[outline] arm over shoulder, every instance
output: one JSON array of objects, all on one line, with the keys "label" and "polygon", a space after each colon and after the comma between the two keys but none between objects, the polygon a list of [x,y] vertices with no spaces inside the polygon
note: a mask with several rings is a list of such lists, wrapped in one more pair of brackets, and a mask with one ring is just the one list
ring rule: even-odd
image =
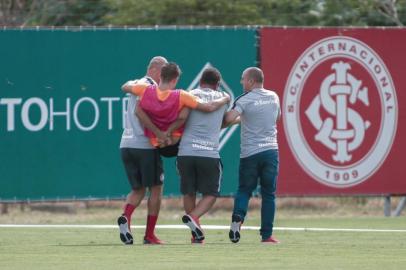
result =
[{"label": "arm over shoulder", "polygon": [[195,96],[186,91],[182,90],[180,92],[180,108],[186,107],[191,109],[195,109],[197,107],[198,103],[198,98]]},{"label": "arm over shoulder", "polygon": [[134,81],[128,81],[122,86],[122,90],[125,92],[133,94],[138,96],[142,96],[149,85],[145,83],[134,83]]}]

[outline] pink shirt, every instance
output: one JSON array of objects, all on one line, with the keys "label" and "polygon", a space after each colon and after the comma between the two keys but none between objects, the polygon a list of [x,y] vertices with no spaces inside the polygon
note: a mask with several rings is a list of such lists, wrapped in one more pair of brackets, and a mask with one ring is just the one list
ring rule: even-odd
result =
[{"label": "pink shirt", "polygon": [[[177,119],[179,114],[180,94],[180,90],[172,90],[167,98],[163,101],[158,98],[157,90],[155,85],[151,85],[146,88],[142,98],[139,104],[143,110],[147,113],[153,123],[162,131],[166,131],[173,122]],[[149,138],[156,138],[155,134],[151,131],[145,127],[144,131],[145,135]],[[182,129],[178,131],[183,131],[183,126]]]}]

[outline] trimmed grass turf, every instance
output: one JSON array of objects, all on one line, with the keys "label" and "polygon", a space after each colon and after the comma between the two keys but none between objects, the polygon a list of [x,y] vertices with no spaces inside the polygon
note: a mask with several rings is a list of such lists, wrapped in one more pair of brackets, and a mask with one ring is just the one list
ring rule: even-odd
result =
[{"label": "trimmed grass turf", "polygon": [[[406,233],[332,232],[306,232],[276,231],[275,236],[283,242],[279,245],[268,245],[259,243],[259,236],[257,231],[243,231],[240,244],[231,244],[228,239],[228,230],[206,230],[206,242],[203,246],[190,244],[190,233],[187,229],[181,230],[157,229],[157,235],[168,243],[162,246],[145,246],[141,244],[143,233],[142,229],[135,229],[135,246],[123,246],[118,237],[118,231],[110,229],[58,229],[30,228],[0,228],[0,269],[115,269],[119,270],[126,269],[274,269],[391,269],[403,269],[406,264]],[[383,218],[379,217],[363,218],[352,217],[344,218],[297,218],[277,219],[277,226],[348,228],[406,229],[406,218]],[[203,224],[228,224],[228,220],[203,220]],[[259,225],[258,219],[247,220],[247,225]],[[162,220],[160,224],[174,224],[177,222]]]}]

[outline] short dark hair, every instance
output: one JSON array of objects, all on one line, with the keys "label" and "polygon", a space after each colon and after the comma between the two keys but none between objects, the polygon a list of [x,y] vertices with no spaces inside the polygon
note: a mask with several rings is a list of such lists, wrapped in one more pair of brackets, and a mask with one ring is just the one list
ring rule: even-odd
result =
[{"label": "short dark hair", "polygon": [[177,78],[181,75],[181,71],[179,67],[176,63],[172,62],[171,62],[164,64],[161,70],[161,80],[164,82],[169,82]]},{"label": "short dark hair", "polygon": [[200,84],[207,84],[213,86],[217,86],[218,83],[221,79],[221,75],[219,71],[215,68],[213,67],[209,67],[211,68],[206,68],[203,72],[200,80]]}]

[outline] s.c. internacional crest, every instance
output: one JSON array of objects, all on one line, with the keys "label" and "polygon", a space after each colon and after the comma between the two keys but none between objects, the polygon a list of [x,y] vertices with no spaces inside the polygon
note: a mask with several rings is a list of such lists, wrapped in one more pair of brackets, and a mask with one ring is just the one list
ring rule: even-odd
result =
[{"label": "s.c. internacional crest", "polygon": [[349,37],[337,36],[324,39],[310,46],[297,60],[290,73],[285,89],[283,106],[284,126],[289,145],[296,159],[303,169],[317,181],[328,186],[342,188],[356,185],[368,179],[383,163],[391,147],[396,131],[398,110],[395,89],[390,73],[379,55],[367,45],[359,40]]}]

